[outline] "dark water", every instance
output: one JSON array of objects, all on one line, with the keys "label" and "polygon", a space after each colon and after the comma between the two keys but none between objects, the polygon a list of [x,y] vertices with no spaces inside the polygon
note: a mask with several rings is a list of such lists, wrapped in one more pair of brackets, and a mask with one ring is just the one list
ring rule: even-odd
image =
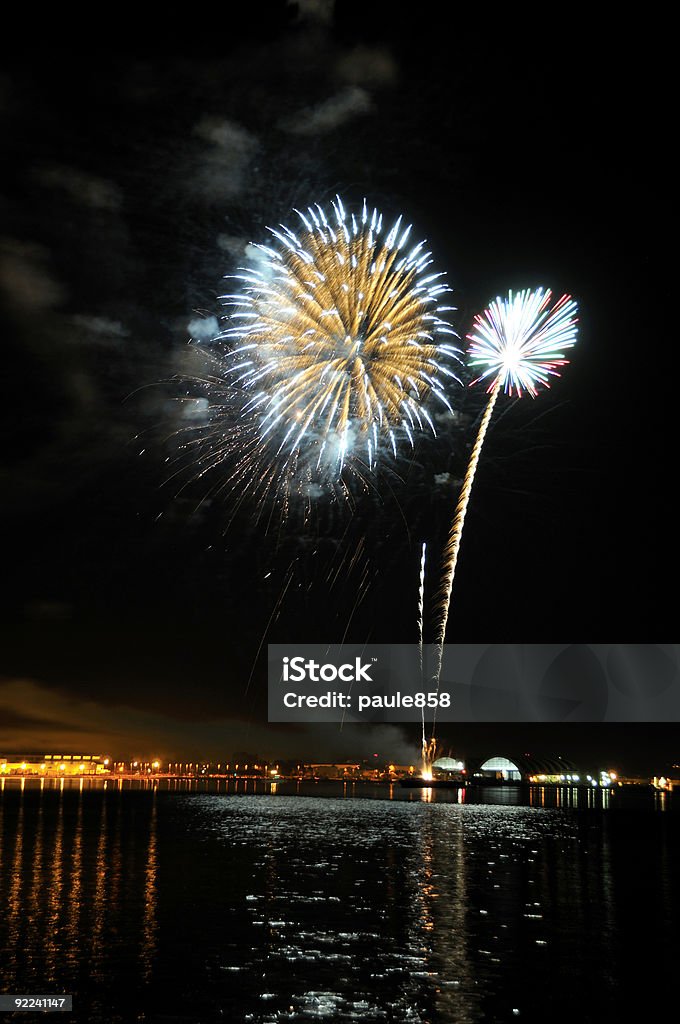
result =
[{"label": "dark water", "polygon": [[[517,792],[484,792],[479,799],[506,803],[460,803],[457,791],[422,793],[361,788],[357,797],[339,787],[311,788],[312,795],[210,792],[210,786],[164,788],[24,787],[12,780],[0,793],[0,992],[74,993],[74,1011],[67,1019],[86,1022],[157,1021],[213,1022],[352,1021],[433,1024],[515,1021],[626,1021],[638,999],[656,1021],[651,1004],[672,990],[678,966],[680,816],[668,802],[619,790],[607,798],[594,795],[573,808],[573,795],[535,792],[532,806],[522,806]],[[45,1015],[7,1014],[6,1020],[45,1020]]]}]

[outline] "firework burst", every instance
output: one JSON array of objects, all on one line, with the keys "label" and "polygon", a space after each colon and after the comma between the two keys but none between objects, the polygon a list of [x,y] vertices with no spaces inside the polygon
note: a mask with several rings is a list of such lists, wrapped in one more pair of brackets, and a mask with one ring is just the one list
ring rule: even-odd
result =
[{"label": "firework burst", "polygon": [[451,368],[458,358],[453,327],[442,316],[455,307],[439,304],[450,289],[431,268],[432,261],[424,243],[408,246],[410,230],[399,218],[389,230],[384,230],[382,215],[364,205],[359,214],[348,214],[338,196],[329,215],[317,204],[297,214],[300,223],[296,232],[287,227],[270,230],[275,244],[257,246],[260,264],[234,276],[243,286],[241,293],[222,296],[231,309],[221,337],[229,346],[223,365],[225,380],[241,397],[240,417],[254,428],[254,448],[260,465],[276,466],[276,476],[294,476],[303,464],[310,478],[338,478],[346,465],[360,474],[373,470],[382,451],[394,458],[405,441],[412,449],[416,433],[436,430],[428,405],[431,397],[451,411],[445,384],[458,379]]},{"label": "firework burst", "polygon": [[522,395],[525,391],[535,397],[539,386],[549,387],[551,376],[559,376],[558,368],[567,363],[563,350],[573,346],[576,340],[576,303],[567,295],[563,295],[550,310],[551,291],[539,288],[534,291],[509,292],[507,299],[496,298],[483,313],[475,318],[475,329],[469,336],[469,364],[474,367],[485,367],[478,381],[489,380],[488,392],[492,391],[498,381],[507,394]]}]

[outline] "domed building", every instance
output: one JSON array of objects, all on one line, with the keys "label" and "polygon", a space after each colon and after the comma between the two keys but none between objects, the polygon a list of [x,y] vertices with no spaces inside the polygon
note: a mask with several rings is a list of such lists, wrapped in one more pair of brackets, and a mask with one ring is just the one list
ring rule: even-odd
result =
[{"label": "domed building", "polygon": [[502,782],[577,782],[581,780],[578,770],[573,763],[559,756],[550,758],[538,758],[528,754],[509,756],[495,755],[475,765],[470,765],[470,775],[474,778]]}]

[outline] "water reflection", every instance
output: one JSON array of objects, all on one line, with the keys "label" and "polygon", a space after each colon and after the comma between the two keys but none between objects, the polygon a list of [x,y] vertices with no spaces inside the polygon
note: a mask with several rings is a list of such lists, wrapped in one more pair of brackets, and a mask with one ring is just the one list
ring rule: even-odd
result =
[{"label": "water reflection", "polygon": [[36,919],[41,912],[41,901],[44,885],[42,876],[43,870],[43,860],[44,842],[43,838],[44,826],[44,808],[42,798],[39,805],[36,822],[36,835],[33,854],[32,887],[29,905],[31,918]]},{"label": "water reflection", "polygon": [[73,830],[71,853],[69,902],[66,928],[67,940],[76,963],[80,957],[81,940],[80,917],[83,899],[83,883],[82,879],[83,863],[83,799],[82,788],[78,798],[76,814]]},{"label": "water reflection", "polygon": [[463,1024],[478,1019],[479,995],[475,990],[476,983],[470,969],[471,961],[467,920],[470,898],[466,865],[463,816],[459,815],[450,819],[449,828],[442,829],[438,820],[430,816],[421,829],[417,863],[414,867],[417,884],[417,898],[413,905],[420,910],[412,919],[412,945],[420,951],[423,970],[432,983],[434,1004],[438,1019],[459,1021]]},{"label": "water reflection", "polygon": [[94,880],[92,888],[92,907],[91,932],[93,945],[92,952],[92,967],[94,975],[102,977],[105,957],[104,935],[105,915],[110,891],[111,877],[108,872],[107,843],[108,838],[107,829],[107,801],[102,799],[99,814],[99,826],[96,837],[94,872]]},{"label": "water reflection", "polygon": [[56,969],[61,941],[59,925],[64,906],[62,895],[64,869],[63,854],[64,821],[63,790],[59,788],[57,817],[53,845],[50,853],[49,866],[50,870],[46,871],[44,880],[45,890],[41,895],[44,902],[46,897],[47,910],[44,933],[46,980],[52,985],[56,980]]},{"label": "water reflection", "polygon": [[[110,791],[117,806],[103,789],[91,790],[78,779],[71,787],[62,780],[40,780],[33,786],[8,785],[0,791],[0,967],[0,991],[35,992],[84,992],[86,1009],[71,1019],[109,1023],[124,1019],[116,1013],[116,1003],[129,998],[119,987],[119,972],[126,966],[143,981],[149,979],[157,953],[158,847],[157,812],[153,795],[142,794],[144,805],[132,807],[117,795],[117,786]],[[122,886],[122,858],[127,857],[126,881]]]},{"label": "water reflection", "polygon": [[361,787],[337,786],[334,800],[318,796],[320,788],[276,783],[277,789],[221,781],[219,792],[199,780],[184,788],[143,780],[131,787],[46,780],[45,785],[6,785],[0,802],[0,991],[72,991],[79,997],[72,1021],[105,1024],[134,1020],[174,1019],[205,1024],[226,1020],[276,1024],[321,1018],[366,1024],[472,1024],[508,1020],[609,1019],[641,974],[634,966],[645,954],[638,935],[653,934],[653,948],[672,965],[679,896],[673,872],[680,846],[673,813],[654,814],[651,793],[647,810],[629,817],[621,808],[622,794],[536,787],[525,796],[508,787],[493,802],[491,789],[381,791],[383,799],[357,799]]},{"label": "water reflection", "polygon": [[16,981],[17,977],[16,965],[17,961],[17,952],[20,947],[20,924],[23,918],[23,907],[22,892],[24,881],[24,874],[22,868],[22,864],[24,841],[24,810],[22,801],[19,808],[14,839],[13,857],[9,872],[9,889],[6,905],[6,927],[7,941],[0,943],[0,948],[6,950],[10,984]]},{"label": "water reflection", "polygon": [[587,786],[561,786],[531,785],[528,791],[528,802],[530,806],[548,808],[557,808],[578,809],[582,807],[590,809],[608,809],[611,804],[612,797],[617,795],[618,790],[612,790],[608,788]]},{"label": "water reflection", "polygon": [[157,791],[154,789],[153,802],[149,826],[144,885],[144,909],[141,952],[140,957],[142,965],[144,981],[148,981],[151,975],[157,947],[158,922],[157,917],[157,891],[158,855],[157,846],[158,842],[157,831]]}]

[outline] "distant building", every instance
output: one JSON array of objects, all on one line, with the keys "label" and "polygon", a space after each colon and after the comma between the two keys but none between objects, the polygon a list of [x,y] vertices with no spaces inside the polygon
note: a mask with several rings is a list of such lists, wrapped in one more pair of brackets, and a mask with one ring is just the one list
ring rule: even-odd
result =
[{"label": "distant building", "polygon": [[111,771],[111,759],[98,754],[75,754],[49,753],[43,754],[28,753],[24,754],[10,754],[0,757],[0,776],[78,777],[104,775]]},{"label": "distant building", "polygon": [[433,770],[438,774],[450,778],[455,778],[465,776],[465,763],[461,760],[450,757],[439,757],[432,765]]},{"label": "distant building", "polygon": [[337,779],[359,778],[361,774],[361,767],[359,763],[354,762],[350,763],[318,763],[306,764],[304,770],[304,777],[309,778],[339,780]]},{"label": "distant building", "polygon": [[522,780],[522,772],[518,765],[513,761],[508,758],[500,756],[495,756],[486,760],[480,767],[479,772],[482,776],[494,778],[500,781],[516,781],[518,782]]},{"label": "distant building", "polygon": [[561,757],[545,758],[537,758],[528,754],[509,756],[495,755],[472,767],[470,774],[474,777],[505,782],[518,782],[522,781],[547,783],[570,782],[579,782],[582,777],[573,763]]}]

